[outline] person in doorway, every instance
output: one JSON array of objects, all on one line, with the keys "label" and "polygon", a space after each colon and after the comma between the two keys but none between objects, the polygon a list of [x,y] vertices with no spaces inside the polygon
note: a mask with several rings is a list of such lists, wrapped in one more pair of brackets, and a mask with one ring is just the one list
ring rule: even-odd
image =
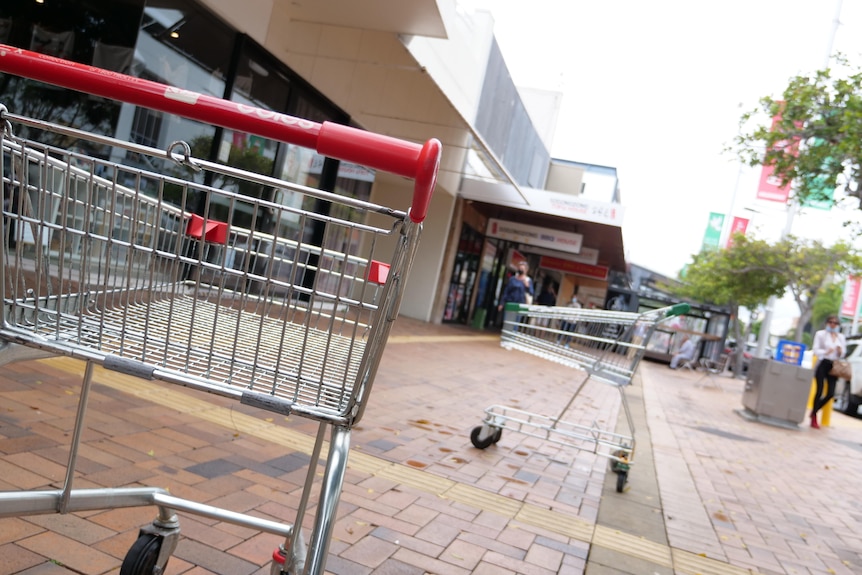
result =
[{"label": "person in doorway", "polygon": [[[817,331],[814,336],[812,350],[814,354],[818,359],[818,363],[815,369],[815,377],[816,387],[812,409],[810,416],[810,423],[812,428],[819,429],[817,417],[818,412],[832,400],[834,396],[837,378],[830,374],[834,360],[842,358],[846,350],[846,340],[840,330],[840,322],[838,316],[831,315],[827,318],[825,328]],[[824,386],[826,392],[824,396]]]},{"label": "person in doorway", "polygon": [[695,351],[695,345],[691,338],[687,335],[684,335],[682,339],[682,343],[677,353],[672,358],[669,367],[672,369],[677,369],[682,362],[689,361],[693,359]]},{"label": "person in doorway", "polygon": [[556,287],[552,279],[548,277],[545,277],[541,290],[536,300],[536,304],[547,306],[555,306],[557,301],[557,294]]},{"label": "person in doorway", "polygon": [[531,304],[534,291],[533,286],[533,282],[528,275],[528,269],[527,262],[523,261],[519,263],[517,272],[510,278],[503,291],[498,309],[502,311],[507,303]]}]

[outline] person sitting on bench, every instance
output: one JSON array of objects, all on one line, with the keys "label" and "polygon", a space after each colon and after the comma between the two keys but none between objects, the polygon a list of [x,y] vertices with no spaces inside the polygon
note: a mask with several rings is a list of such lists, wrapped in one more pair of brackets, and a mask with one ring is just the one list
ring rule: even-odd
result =
[{"label": "person sitting on bench", "polygon": [[672,369],[677,369],[680,365],[682,363],[693,360],[695,350],[695,345],[688,335],[683,335],[682,342],[678,352],[672,357],[669,367]]}]

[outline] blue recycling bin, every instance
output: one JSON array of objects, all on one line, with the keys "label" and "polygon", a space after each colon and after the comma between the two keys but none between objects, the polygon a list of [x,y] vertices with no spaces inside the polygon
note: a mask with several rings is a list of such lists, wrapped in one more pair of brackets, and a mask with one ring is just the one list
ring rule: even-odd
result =
[{"label": "blue recycling bin", "polygon": [[786,364],[797,365],[797,366],[801,365],[806,346],[804,343],[787,340],[780,340],[776,349],[776,353],[775,360]]}]

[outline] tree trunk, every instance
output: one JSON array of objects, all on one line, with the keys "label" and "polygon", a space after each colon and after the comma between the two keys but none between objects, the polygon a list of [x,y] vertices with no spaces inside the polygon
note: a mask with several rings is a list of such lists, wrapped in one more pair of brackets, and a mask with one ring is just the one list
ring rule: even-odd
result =
[{"label": "tree trunk", "polygon": [[813,308],[810,307],[804,310],[800,310],[801,314],[798,320],[798,323],[794,332],[794,340],[801,343],[805,327],[810,320],[813,314]]}]

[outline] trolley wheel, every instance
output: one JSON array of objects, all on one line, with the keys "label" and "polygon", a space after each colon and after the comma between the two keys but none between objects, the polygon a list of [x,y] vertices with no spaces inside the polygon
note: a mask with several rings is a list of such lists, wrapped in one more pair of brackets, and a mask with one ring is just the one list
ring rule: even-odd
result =
[{"label": "trolley wheel", "polygon": [[492,428],[493,431],[489,434],[483,437],[482,433],[486,426],[480,425],[473,429],[470,436],[471,442],[477,449],[485,449],[498,441],[502,434],[502,430],[499,428]]},{"label": "trolley wheel", "polygon": [[153,575],[158,560],[163,538],[157,535],[146,533],[142,533],[129,550],[120,568],[120,575]]},{"label": "trolley wheel", "polygon": [[628,472],[626,471],[617,471],[616,491],[619,493],[623,493],[625,485],[627,480],[627,476]]}]

